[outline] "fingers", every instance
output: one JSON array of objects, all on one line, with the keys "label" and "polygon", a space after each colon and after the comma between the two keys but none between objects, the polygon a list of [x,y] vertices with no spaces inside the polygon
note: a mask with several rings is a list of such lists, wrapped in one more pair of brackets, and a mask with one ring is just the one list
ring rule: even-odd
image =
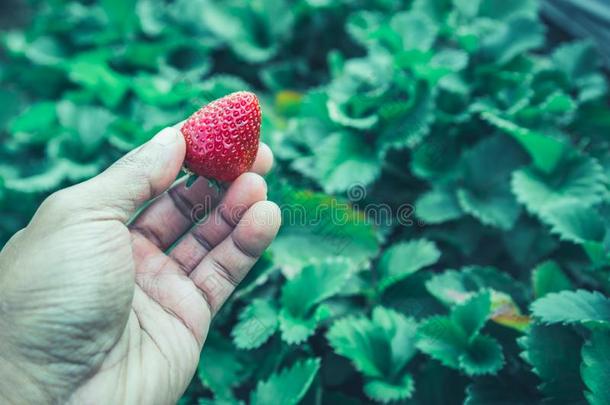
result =
[{"label": "fingers", "polygon": [[77,186],[81,193],[83,202],[96,207],[100,214],[112,219],[116,219],[126,222],[143,203],[166,190],[176,178],[182,166],[185,154],[185,143],[182,134],[176,129],[172,127],[167,127],[160,132],[148,142],[123,157],[101,174]]},{"label": "fingers", "polygon": [[245,173],[236,180],[227,191],[223,200],[205,220],[193,228],[175,247],[169,254],[181,266],[188,274],[196,267],[206,254],[229,235],[245,213],[253,204],[266,199],[267,188],[264,179],[258,175],[251,173]]},{"label": "fingers", "polygon": [[160,250],[165,251],[202,216],[208,212],[216,205],[220,195],[216,188],[208,184],[207,179],[200,178],[190,187],[186,189],[184,178],[151,203],[129,226],[132,231],[140,234],[148,239]]},{"label": "fingers", "polygon": [[189,276],[203,293],[213,313],[215,314],[265,250],[277,234],[281,221],[280,211],[276,204],[268,201],[259,201],[249,208],[232,232],[219,244],[209,252]]},{"label": "fingers", "polygon": [[[131,224],[130,228],[140,233],[151,240],[154,244],[162,250],[166,250],[196,222],[205,217],[218,202],[220,195],[214,187],[210,187],[206,179],[200,177],[189,189],[184,186],[186,179],[180,181],[148,206]],[[271,168],[273,161],[273,155],[267,145],[261,143],[252,171],[261,175],[266,174]],[[241,205],[245,204],[247,208],[258,200],[238,201]],[[248,199],[250,192],[246,188],[244,198]]]},{"label": "fingers", "polygon": [[265,176],[269,172],[272,167],[273,163],[273,155],[271,150],[267,144],[261,143],[259,147],[256,159],[251,170],[253,172]]}]

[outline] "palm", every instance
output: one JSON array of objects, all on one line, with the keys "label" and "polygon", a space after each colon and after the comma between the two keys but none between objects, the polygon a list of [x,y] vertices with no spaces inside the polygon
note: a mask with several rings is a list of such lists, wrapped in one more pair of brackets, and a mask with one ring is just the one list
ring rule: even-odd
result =
[{"label": "palm", "polygon": [[[114,396],[106,402],[123,402],[125,390],[121,390],[122,386],[128,384],[132,393],[137,393],[137,398],[128,398],[140,403],[168,403],[180,396],[196,369],[200,352],[212,317],[247,270],[254,262],[261,241],[251,237],[257,228],[238,226],[239,218],[245,214],[245,208],[264,198],[265,188],[260,177],[251,174],[240,177],[228,191],[223,203],[176,244],[169,253],[165,253],[179,235],[179,231],[188,226],[192,213],[200,208],[192,196],[207,196],[207,203],[214,203],[213,192],[202,179],[187,191],[181,183],[161,196],[128,227],[118,222],[113,225],[122,228],[98,233],[102,235],[114,235],[113,244],[107,251],[112,255],[125,254],[122,259],[109,261],[129,264],[134,269],[133,298],[125,327],[116,325],[123,332],[90,381],[77,392],[77,399],[98,398],[109,393]],[[120,248],[131,243],[131,252],[122,253]],[[172,221],[162,223],[158,219],[170,217]],[[102,269],[101,272],[112,272],[116,269]],[[103,245],[105,241],[94,241]]]},{"label": "palm", "polygon": [[[104,403],[136,402],[141,403],[170,403],[177,399],[195,371],[204,337],[211,318],[210,313],[202,308],[208,308],[200,292],[188,276],[183,274],[176,262],[136,232],[130,231],[127,238],[116,238],[117,249],[122,244],[132,244],[132,250],[142,256],[125,256],[124,261],[135,269],[135,280],[132,284],[133,297],[126,324],[115,324],[116,330],[108,334],[120,333],[120,337],[95,372],[94,376],[77,393],[76,402],[92,398],[102,398],[110,394],[112,398],[105,398]],[[187,318],[200,326],[198,333],[184,322]],[[111,269],[99,269],[106,272]]]}]

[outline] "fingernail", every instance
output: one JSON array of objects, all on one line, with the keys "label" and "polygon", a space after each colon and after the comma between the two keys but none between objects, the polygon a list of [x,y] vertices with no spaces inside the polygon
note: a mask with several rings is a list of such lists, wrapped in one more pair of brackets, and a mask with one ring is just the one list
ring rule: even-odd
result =
[{"label": "fingernail", "polygon": [[172,127],[167,127],[162,130],[152,138],[151,142],[164,146],[170,145],[177,141],[180,132],[176,129]]}]

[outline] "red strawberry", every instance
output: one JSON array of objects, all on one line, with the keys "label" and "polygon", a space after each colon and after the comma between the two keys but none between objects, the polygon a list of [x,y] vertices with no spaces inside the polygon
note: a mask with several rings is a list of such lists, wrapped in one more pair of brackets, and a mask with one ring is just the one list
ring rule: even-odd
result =
[{"label": "red strawberry", "polygon": [[195,113],[186,121],[181,130],[186,142],[186,156],[184,165],[186,170],[207,178],[222,181],[231,181],[252,167],[258,150],[261,120],[261,113],[258,99],[254,93],[242,91],[233,93],[207,104]]}]

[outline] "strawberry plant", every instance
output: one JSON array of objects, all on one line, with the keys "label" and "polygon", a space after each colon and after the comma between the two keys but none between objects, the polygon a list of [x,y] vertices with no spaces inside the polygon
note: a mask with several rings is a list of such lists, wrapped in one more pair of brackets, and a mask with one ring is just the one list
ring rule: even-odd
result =
[{"label": "strawberry plant", "polygon": [[483,404],[510,403],[610,403],[610,256],[610,169],[608,85],[593,44],[585,40],[558,41],[559,34],[542,22],[538,0],[257,0],[249,2],[230,0],[31,1],[22,14],[32,17],[28,25],[2,33],[0,185],[0,239],[2,243],[27,222],[43,197],[52,191],[95,175],[119,156],[150,138],[160,128],[183,120],[206,103],[236,91],[255,91],[263,111],[261,137],[274,151],[277,165],[269,177],[269,198],[281,204],[284,224],[276,240],[214,321],[196,376],[181,401],[186,404],[356,403]]}]

